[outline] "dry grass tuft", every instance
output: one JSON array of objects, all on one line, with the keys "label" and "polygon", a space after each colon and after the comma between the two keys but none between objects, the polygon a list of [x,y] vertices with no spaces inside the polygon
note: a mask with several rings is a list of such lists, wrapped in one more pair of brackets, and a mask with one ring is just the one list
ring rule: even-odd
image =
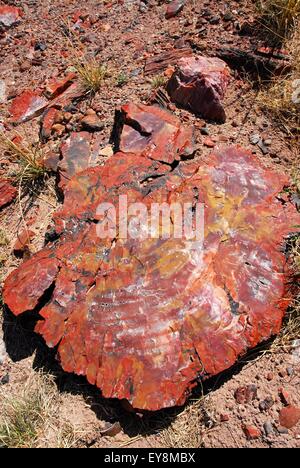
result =
[{"label": "dry grass tuft", "polygon": [[209,401],[208,397],[201,397],[196,400],[192,400],[176,418],[171,424],[171,425],[162,431],[160,435],[163,443],[163,446],[167,448],[199,448],[203,446],[203,435],[216,424],[213,412],[209,405]]},{"label": "dry grass tuft", "polygon": [[9,176],[22,185],[31,184],[37,182],[37,180],[41,180],[46,174],[47,170],[43,164],[43,155],[40,146],[27,143],[24,143],[22,139],[20,143],[16,143],[13,141],[2,132],[0,132],[0,148],[3,152],[11,161],[17,165],[17,169]]},{"label": "dry grass tuft", "polygon": [[27,448],[36,447],[40,434],[48,419],[53,413],[57,397],[57,393],[55,385],[50,377],[42,374],[36,374],[29,378],[23,388],[21,393],[16,395],[7,394],[5,387],[0,392],[1,411],[0,422],[0,446],[8,448]]},{"label": "dry grass tuft", "polygon": [[18,388],[13,390],[13,393],[9,393],[6,386],[0,389],[0,447],[9,448],[70,448],[75,446],[79,439],[79,434],[71,423],[60,417],[59,410],[63,400],[56,386],[52,376],[38,372],[32,372],[25,384],[22,384],[21,392]]},{"label": "dry grass tuft", "polygon": [[73,66],[78,74],[81,81],[83,85],[87,92],[94,94],[98,92],[102,85],[105,79],[108,75],[108,71],[106,65],[101,64],[94,58],[89,59],[81,58],[83,59],[76,58],[73,63]]},{"label": "dry grass tuft", "polygon": [[300,0],[258,0],[258,7],[261,14],[263,23],[269,31],[276,37],[281,40],[286,37],[288,37],[291,31],[294,27],[296,22],[300,17]]},{"label": "dry grass tuft", "polygon": [[151,88],[153,89],[157,89],[165,86],[167,80],[165,76],[163,75],[156,75],[151,81]]},{"label": "dry grass tuft", "polygon": [[274,77],[267,90],[261,91],[258,97],[258,101],[261,106],[271,112],[277,121],[285,130],[289,135],[299,142],[300,130],[300,28],[296,28],[290,39],[286,41],[285,45],[286,49],[290,52],[292,68],[287,74]]},{"label": "dry grass tuft", "polygon": [[295,297],[288,312],[287,312],[282,330],[271,345],[270,352],[285,351],[289,351],[296,341],[300,339],[300,234],[296,234],[291,240],[292,247],[291,252],[291,260],[293,263],[293,281],[292,288],[295,293]]}]

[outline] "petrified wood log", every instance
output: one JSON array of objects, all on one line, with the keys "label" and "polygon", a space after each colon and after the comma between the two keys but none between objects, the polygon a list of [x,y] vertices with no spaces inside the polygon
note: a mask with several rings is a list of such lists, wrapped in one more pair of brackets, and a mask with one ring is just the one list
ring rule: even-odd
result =
[{"label": "petrified wood log", "polygon": [[[89,382],[98,386],[104,396],[128,400],[135,409],[152,410],[183,404],[197,381],[227,369],[246,351],[279,331],[289,298],[286,286],[287,264],[281,246],[283,239],[300,224],[299,215],[291,203],[284,204],[276,197],[287,182],[286,177],[263,168],[256,157],[242,148],[232,147],[212,154],[206,163],[180,162],[175,168],[162,157],[153,159],[146,150],[136,154],[119,152],[108,159],[105,166],[90,168],[74,176],[66,187],[64,206],[54,217],[58,240],[49,245],[9,275],[5,283],[3,293],[4,301],[16,316],[38,307],[40,318],[35,330],[42,335],[49,347],[57,347],[59,359],[64,370],[86,376]],[[204,246],[186,237],[132,239],[119,237],[100,239],[96,232],[101,218],[97,209],[102,202],[118,204],[120,195],[126,194],[129,202],[141,202],[149,208],[155,202],[201,202],[205,205]],[[151,107],[147,135],[149,139],[155,133]],[[169,141],[177,158],[183,141],[177,147],[176,137]],[[122,110],[129,120],[128,107]],[[143,232],[150,232],[145,223]],[[156,152],[160,142],[156,138]],[[133,107],[129,115],[138,110]],[[165,113],[166,122],[171,118]]]},{"label": "petrified wood log", "polygon": [[193,55],[193,51],[191,47],[185,47],[180,49],[172,49],[168,51],[154,56],[147,59],[146,62],[144,71],[146,76],[147,75],[160,74],[165,70],[171,65],[176,65],[180,59],[184,57],[188,57]]}]

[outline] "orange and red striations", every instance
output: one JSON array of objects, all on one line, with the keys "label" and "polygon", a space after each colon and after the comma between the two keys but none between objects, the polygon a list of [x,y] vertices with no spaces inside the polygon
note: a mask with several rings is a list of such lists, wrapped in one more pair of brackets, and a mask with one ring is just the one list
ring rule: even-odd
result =
[{"label": "orange and red striations", "polygon": [[[286,284],[288,269],[286,258],[281,248],[285,237],[300,224],[300,216],[289,200],[284,203],[277,196],[288,182],[287,178],[264,168],[255,156],[240,147],[226,148],[212,154],[205,163],[178,161],[185,154],[186,140],[177,135],[184,131],[177,119],[164,111],[142,107],[140,122],[137,107],[130,105],[123,108],[123,122],[119,129],[119,143],[124,151],[135,148],[136,140],[129,142],[127,125],[148,141],[138,145],[137,153],[119,151],[107,160],[103,166],[91,167],[73,176],[65,188],[65,200],[62,209],[54,215],[58,240],[47,246],[9,275],[5,283],[3,293],[4,301],[16,316],[38,307],[41,318],[35,330],[42,335],[49,347],[56,347],[63,370],[86,376],[88,381],[100,388],[104,397],[126,399],[138,410],[154,410],[183,404],[198,380],[217,374],[233,365],[239,356],[280,330],[283,316],[289,302]],[[103,201],[118,205],[119,195],[128,195],[128,202],[143,202],[149,209],[152,203],[201,202],[205,205],[204,248],[184,238],[134,240],[118,238],[101,240],[97,235],[97,208]],[[168,133],[170,122],[179,128],[171,134],[167,148],[161,120],[165,120]],[[153,136],[155,140],[155,156],[147,149]],[[47,290],[47,302],[41,302]]]}]

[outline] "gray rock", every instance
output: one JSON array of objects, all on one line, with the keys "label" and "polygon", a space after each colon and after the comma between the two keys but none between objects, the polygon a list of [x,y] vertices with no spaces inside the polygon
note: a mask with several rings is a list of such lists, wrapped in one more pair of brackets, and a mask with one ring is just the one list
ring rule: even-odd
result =
[{"label": "gray rock", "polygon": [[7,355],[5,345],[2,338],[0,336],[0,365],[3,364],[7,357]]},{"label": "gray rock", "polygon": [[266,421],[263,426],[266,436],[270,436],[270,435],[274,434],[274,429],[272,423],[270,421]]},{"label": "gray rock", "polygon": [[4,103],[6,99],[6,85],[4,81],[0,79],[0,103]]}]

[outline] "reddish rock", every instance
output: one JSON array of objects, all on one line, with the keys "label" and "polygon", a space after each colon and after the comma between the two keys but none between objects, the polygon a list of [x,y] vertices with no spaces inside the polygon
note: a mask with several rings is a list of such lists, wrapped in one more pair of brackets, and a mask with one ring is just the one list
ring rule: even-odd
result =
[{"label": "reddish rock", "polygon": [[210,148],[214,148],[216,144],[210,137],[208,137],[204,139],[203,143],[206,147]]},{"label": "reddish rock", "polygon": [[89,167],[91,162],[91,147],[90,149],[91,135],[86,132],[73,132],[67,140],[61,145],[61,149],[62,159],[59,165],[60,182],[59,184],[60,188],[64,188],[73,175]]},{"label": "reddish rock", "polygon": [[63,92],[56,98],[53,99],[50,104],[52,106],[59,107],[57,108],[63,109],[69,106],[72,102],[80,99],[86,94],[86,90],[80,82],[75,81],[74,83],[73,83]]},{"label": "reddish rock", "polygon": [[279,419],[280,425],[288,429],[290,429],[295,426],[299,422],[300,418],[300,409],[294,406],[290,405],[281,410],[279,415]]},{"label": "reddish rock", "polygon": [[279,389],[279,395],[283,403],[288,406],[289,405],[291,404],[291,399],[289,394],[284,388],[280,388],[282,389]]},{"label": "reddish rock", "polygon": [[185,5],[185,0],[174,0],[168,5],[165,16],[167,20],[168,19],[172,18],[182,11]]},{"label": "reddish rock", "polygon": [[74,73],[69,73],[66,77],[60,80],[54,79],[50,80],[48,83],[46,87],[46,94],[49,99],[54,99],[57,97],[69,88],[75,80],[76,78],[76,74]]},{"label": "reddish rock", "polygon": [[222,102],[224,98],[230,76],[229,68],[225,62],[217,58],[209,58],[208,57],[190,57],[181,59],[178,64],[178,69],[171,78],[167,85],[167,90],[172,101],[208,119],[223,122],[227,119]]},{"label": "reddish rock", "polygon": [[257,396],[257,387],[254,385],[250,385],[243,387],[239,387],[235,392],[235,397],[236,401],[240,404],[249,403],[254,400]]},{"label": "reddish rock", "polygon": [[10,107],[9,111],[11,115],[11,121],[15,124],[25,122],[42,114],[42,113],[47,106],[48,102],[45,98],[38,93],[28,90],[20,95],[14,99]]},{"label": "reddish rock", "polygon": [[24,251],[28,250],[31,240],[34,238],[35,234],[33,231],[24,229],[24,230],[19,233],[17,237],[17,239],[14,245],[14,251],[15,255],[21,255],[25,252]]},{"label": "reddish rock", "polygon": [[52,132],[52,128],[54,124],[56,121],[57,116],[59,112],[56,108],[52,107],[51,107],[45,111],[41,119],[41,135],[42,139],[46,139],[50,138]]},{"label": "reddish rock", "polygon": [[43,164],[47,169],[52,171],[55,172],[57,171],[60,159],[60,157],[58,153],[52,152],[50,152],[46,154],[43,160]]},{"label": "reddish rock", "polygon": [[12,202],[16,197],[17,195],[17,189],[10,184],[8,180],[0,179],[0,209],[1,209]]},{"label": "reddish rock", "polygon": [[55,123],[57,124],[54,124],[52,128],[53,132],[54,133],[58,136],[62,136],[64,133],[66,129],[65,126],[59,123]]},{"label": "reddish rock", "polygon": [[22,19],[23,13],[21,9],[11,6],[6,5],[2,5],[1,7],[0,5],[0,25],[9,28],[13,26],[19,22]]},{"label": "reddish rock", "polygon": [[99,131],[103,128],[104,125],[103,124],[95,112],[92,114],[86,115],[81,121],[82,128],[85,130],[90,131],[92,132]]},{"label": "reddish rock", "polygon": [[223,422],[228,422],[230,420],[230,416],[228,414],[224,413],[223,413],[221,414],[220,415],[220,421]]},{"label": "reddish rock", "polygon": [[[104,165],[90,168],[73,176],[66,188],[63,207],[54,215],[55,228],[58,238],[10,274],[3,286],[3,300],[15,315],[32,310],[39,304],[39,320],[35,328],[44,338],[49,347],[56,347],[63,370],[87,376],[87,381],[101,389],[103,397],[125,399],[137,410],[154,410],[183,404],[199,378],[206,378],[227,369],[250,348],[279,332],[284,314],[289,303],[287,280],[289,273],[285,255],[281,248],[283,239],[300,224],[300,215],[291,203],[282,204],[277,196],[289,182],[285,176],[265,169],[254,155],[242,148],[228,148],[211,155],[206,161],[179,162],[175,165],[163,162],[166,149],[164,137],[153,158],[153,147],[160,144],[156,131],[143,115],[143,131],[140,137],[154,135],[155,145],[142,143],[139,153],[118,152],[106,160]],[[99,204],[110,203],[117,207],[121,195],[127,195],[129,202],[143,202],[148,210],[156,203],[195,202],[199,200],[205,205],[205,226],[204,245],[189,238],[183,232],[183,237],[136,239],[122,237],[120,229],[125,220],[123,208],[114,238],[98,236],[104,220],[99,211]],[[172,131],[171,147],[174,155],[165,159],[175,161],[184,146],[182,138],[175,138]],[[174,117],[165,112],[166,126],[176,127]],[[48,290],[47,303],[42,305],[39,300]],[[173,216],[172,230],[180,225]],[[153,109],[149,108],[149,120],[153,123]],[[136,144],[127,140],[128,148]]]},{"label": "reddish rock", "polygon": [[243,425],[243,430],[248,440],[255,440],[260,438],[261,436],[261,432],[259,429],[254,426],[248,425]]},{"label": "reddish rock", "polygon": [[172,114],[158,107],[132,104],[128,104],[123,106],[117,116],[115,127],[114,136],[117,148],[124,153],[130,153],[143,154],[153,159],[171,164],[176,160],[180,160],[182,156],[190,156],[194,153],[193,136],[192,129],[181,125],[178,119]]}]

